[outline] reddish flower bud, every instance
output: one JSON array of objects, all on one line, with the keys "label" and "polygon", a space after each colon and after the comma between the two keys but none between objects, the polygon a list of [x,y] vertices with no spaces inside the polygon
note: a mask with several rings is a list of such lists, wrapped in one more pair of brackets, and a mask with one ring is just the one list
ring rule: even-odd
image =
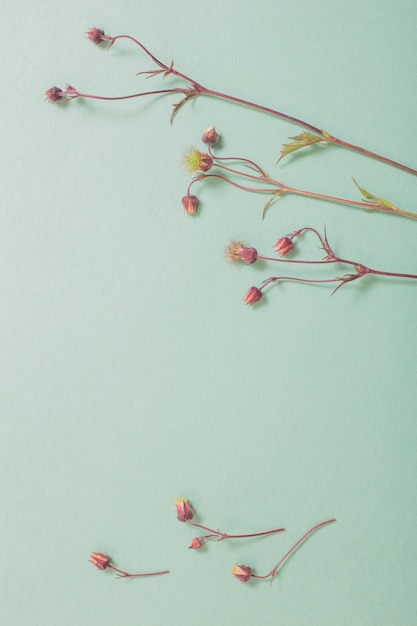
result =
[{"label": "reddish flower bud", "polygon": [[187,195],[182,198],[182,203],[185,214],[186,213],[190,215],[196,214],[197,210],[198,202],[198,198],[194,195]]},{"label": "reddish flower bud", "polygon": [[205,130],[205,131],[202,137],[201,138],[202,142],[206,144],[212,146],[219,142],[220,136],[216,131],[215,127],[210,127]]},{"label": "reddish flower bud", "polygon": [[213,165],[213,159],[208,153],[203,153],[196,148],[192,147],[186,153],[184,157],[183,162],[185,168],[188,172],[193,173],[200,171],[201,172],[205,172],[209,170]]},{"label": "reddish flower bud", "polygon": [[179,497],[173,502],[176,507],[177,511],[177,517],[179,521],[184,522],[193,518],[194,512],[190,504],[188,499],[183,497]]},{"label": "reddish flower bud", "polygon": [[253,286],[248,290],[243,299],[247,305],[251,305],[259,301],[262,297],[262,291],[256,287]]},{"label": "reddish flower bud", "polygon": [[246,583],[250,579],[252,574],[252,570],[251,567],[244,565],[236,564],[232,569],[232,575],[243,583]]},{"label": "reddish flower bud", "polygon": [[293,250],[294,246],[291,239],[288,237],[281,237],[277,242],[274,247],[276,252],[281,256],[283,256],[287,254]]},{"label": "reddish flower bud", "polygon": [[103,30],[101,29],[96,28],[92,27],[94,28],[89,28],[87,32],[87,38],[95,44],[97,45],[105,41],[108,41],[110,38],[106,36]]},{"label": "reddish flower bud", "polygon": [[89,561],[99,569],[102,570],[106,569],[110,564],[110,560],[111,560],[109,556],[103,553],[99,552],[96,552],[91,554]]},{"label": "reddish flower bud", "polygon": [[46,99],[50,102],[54,103],[62,101],[64,94],[64,92],[59,88],[54,86],[46,91],[45,94]]},{"label": "reddish flower bud", "polygon": [[197,538],[193,538],[189,547],[189,549],[199,550],[200,549],[203,547],[203,542],[201,538],[195,537]]},{"label": "reddish flower bud", "polygon": [[252,264],[256,262],[258,257],[257,249],[246,245],[239,241],[231,241],[229,245],[226,248],[226,255],[231,262],[241,263]]}]

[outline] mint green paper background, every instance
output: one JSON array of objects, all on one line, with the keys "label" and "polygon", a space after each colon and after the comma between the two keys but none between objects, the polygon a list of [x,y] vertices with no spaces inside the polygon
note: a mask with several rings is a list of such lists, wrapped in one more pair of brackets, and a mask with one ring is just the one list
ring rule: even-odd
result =
[{"label": "mint green paper background", "polygon": [[[281,198],[261,221],[262,198],[216,184],[200,187],[201,210],[195,219],[184,216],[180,203],[189,179],[180,167],[181,155],[212,124],[223,134],[220,154],[250,156],[290,185],[358,199],[350,178],[408,210],[417,211],[417,178],[338,148],[319,149],[274,165],[281,145],[300,127],[224,102],[202,98],[184,108],[169,126],[172,98],[111,104],[77,101],[62,109],[44,102],[43,92],[54,84],[105,95],[125,94],[161,84],[134,75],[152,66],[134,46],[122,42],[110,51],[95,48],[83,35],[89,26],[103,27],[109,34],[129,33],[141,39],[157,56],[210,87],[272,106],[316,124],[339,136],[416,167],[416,5],[414,1],[223,1],[201,2],[76,0],[66,3],[5,0],[2,19],[1,214],[0,228],[1,346],[1,623],[13,626],[199,625],[304,626],[413,626],[417,623],[416,474],[416,314],[417,284],[381,279],[348,285],[330,298],[331,288],[284,283],[269,290],[261,306],[248,308],[240,300],[247,289],[275,272],[270,266],[233,267],[224,260],[223,245],[237,237],[268,254],[277,238],[302,226],[325,227],[337,253],[387,271],[417,272],[417,222],[295,197]],[[210,544],[201,554],[186,550],[194,532],[176,520],[173,499],[188,495],[203,523],[232,532],[254,532],[284,525],[284,534],[259,540]],[[246,563],[265,574],[308,527],[333,516],[338,521],[310,538],[284,566],[273,583],[240,584],[229,573],[234,562]],[[170,568],[171,575],[139,580],[115,580],[111,572],[98,572],[87,560],[93,550],[108,552],[117,566],[139,572]],[[317,254],[314,240],[303,240],[302,254]]]}]

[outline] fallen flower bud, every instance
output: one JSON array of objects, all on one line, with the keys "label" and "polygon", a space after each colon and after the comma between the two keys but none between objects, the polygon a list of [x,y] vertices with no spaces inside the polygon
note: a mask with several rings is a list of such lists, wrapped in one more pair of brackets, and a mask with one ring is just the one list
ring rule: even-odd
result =
[{"label": "fallen flower bud", "polygon": [[201,138],[202,142],[210,146],[217,144],[220,138],[220,136],[216,131],[215,127],[210,127],[205,130],[205,131],[202,137]]},{"label": "fallen flower bud", "polygon": [[293,250],[294,246],[291,239],[288,237],[281,237],[277,242],[274,247],[275,251],[281,256],[285,256]]},{"label": "fallen flower bud", "polygon": [[179,521],[184,522],[192,519],[194,515],[194,512],[190,504],[188,499],[183,497],[179,497],[173,502],[176,507],[177,511],[177,517]]},{"label": "fallen flower bud", "polygon": [[185,213],[189,215],[193,215],[197,213],[198,200],[197,196],[193,195],[187,195],[182,198],[182,202],[183,208]]},{"label": "fallen flower bud", "polygon": [[232,569],[232,575],[243,583],[246,583],[251,578],[252,574],[252,568],[248,566],[244,565],[236,564]]},{"label": "fallen flower bud", "polygon": [[102,570],[109,568],[117,573],[117,578],[144,577],[160,575],[169,573],[169,570],[165,570],[156,572],[144,573],[136,574],[132,574],[115,567],[111,563],[111,558],[107,555],[103,553],[99,552],[95,552],[90,555],[89,561],[99,569]]},{"label": "fallen flower bud", "polygon": [[248,290],[243,299],[247,305],[252,305],[259,301],[262,297],[263,295],[261,290],[254,286]]}]

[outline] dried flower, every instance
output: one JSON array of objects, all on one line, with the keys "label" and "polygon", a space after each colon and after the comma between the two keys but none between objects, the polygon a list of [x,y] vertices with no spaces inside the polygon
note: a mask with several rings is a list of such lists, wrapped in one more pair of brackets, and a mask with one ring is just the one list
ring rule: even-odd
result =
[{"label": "dried flower", "polygon": [[103,553],[99,552],[95,552],[90,555],[89,561],[96,567],[101,570],[103,570],[110,566],[110,562],[111,560],[109,556]]},{"label": "dried flower", "polygon": [[205,130],[205,131],[202,137],[201,138],[202,142],[210,146],[217,144],[220,138],[220,135],[219,135],[214,127],[210,127]]},{"label": "dried flower", "polygon": [[291,239],[288,237],[281,237],[277,242],[274,247],[275,251],[281,256],[285,256],[286,255],[293,250],[294,246]]},{"label": "dried flower", "polygon": [[64,94],[64,92],[59,88],[55,86],[46,91],[45,94],[46,99],[50,102],[54,103],[62,101]]},{"label": "dried flower", "polygon": [[144,577],[155,576],[169,573],[169,570],[165,570],[161,571],[145,573],[136,574],[132,574],[113,566],[111,562],[111,558],[107,555],[103,553],[99,552],[95,552],[90,555],[89,561],[99,569],[102,570],[109,568],[117,573],[117,578]]},{"label": "dried flower", "polygon": [[248,566],[244,565],[236,564],[232,569],[232,575],[243,583],[244,583],[248,582],[252,575],[252,568]]},{"label": "dried flower", "polygon": [[87,38],[95,44],[98,45],[103,42],[107,41],[112,38],[107,37],[102,29],[95,28],[93,27],[94,28],[89,28],[87,32]]},{"label": "dried flower", "polygon": [[177,517],[179,521],[184,522],[192,519],[194,515],[194,512],[190,504],[188,499],[183,497],[179,497],[173,502],[176,507],[177,511]]},{"label": "dried flower", "polygon": [[184,166],[186,170],[190,173],[194,173],[199,171],[204,172],[209,171],[213,164],[213,159],[208,153],[203,153],[196,148],[191,146],[184,156],[183,161]]},{"label": "dried flower", "polygon": [[190,195],[187,195],[182,198],[182,202],[183,208],[185,213],[189,215],[193,215],[197,213],[198,200],[197,196],[188,194]]},{"label": "dried flower", "polygon": [[242,263],[251,264],[255,263],[258,257],[257,249],[246,245],[239,241],[232,240],[229,245],[225,247],[226,255],[230,261],[237,263]]},{"label": "dried flower", "polygon": [[261,290],[254,286],[248,290],[243,299],[247,305],[252,305],[259,301],[262,297],[262,295],[263,295]]},{"label": "dried flower", "polygon": [[199,550],[200,549],[203,547],[203,542],[202,538],[196,537],[194,538],[193,538],[189,547],[189,549]]}]

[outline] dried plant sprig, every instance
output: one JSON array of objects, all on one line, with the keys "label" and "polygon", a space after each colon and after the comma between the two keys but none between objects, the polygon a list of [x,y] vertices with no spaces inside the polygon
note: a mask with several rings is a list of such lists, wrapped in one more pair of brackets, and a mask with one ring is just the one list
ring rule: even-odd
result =
[{"label": "dried plant sprig", "polygon": [[240,539],[261,537],[285,531],[284,527],[271,530],[254,533],[236,534],[231,534],[220,531],[192,521],[194,516],[194,511],[188,499],[183,497],[175,499],[174,504],[176,507],[178,520],[198,529],[206,531],[207,534],[196,537],[193,538],[189,547],[191,549],[198,550],[202,548],[205,542],[210,541],[215,541],[217,542],[229,539]]},{"label": "dried plant sprig", "polygon": [[110,49],[119,39],[127,39],[136,45],[150,58],[157,68],[138,74],[146,74],[148,78],[155,77],[160,75],[164,78],[171,76],[183,80],[187,86],[176,88],[136,93],[131,95],[116,97],[110,97],[100,96],[79,92],[73,88],[63,91],[55,87],[46,92],[46,99],[52,102],[59,103],[75,98],[91,98],[105,100],[120,100],[151,95],[172,94],[182,94],[183,98],[177,103],[173,105],[173,111],[171,117],[171,123],[177,113],[188,101],[202,95],[214,97],[251,108],[271,115],[305,128],[307,132],[292,138],[293,142],[289,144],[285,144],[281,152],[281,158],[290,153],[313,144],[322,143],[340,146],[357,152],[417,176],[417,170],[364,148],[345,141],[301,119],[262,105],[208,88],[192,78],[174,68],[173,62],[168,65],[162,62],[153,54],[137,39],[129,35],[107,36],[102,29],[90,28],[87,32],[87,36],[95,45],[106,44]]},{"label": "dried plant sprig", "polygon": [[111,569],[117,573],[116,578],[129,578],[148,577],[161,575],[165,574],[170,573],[169,570],[165,570],[161,571],[144,573],[134,573],[136,574],[129,573],[116,567],[112,564],[111,559],[107,554],[100,552],[95,552],[90,555],[89,561],[94,565],[100,570]]},{"label": "dried plant sprig", "polygon": [[271,585],[277,571],[282,565],[294,552],[312,533],[325,526],[336,521],[336,519],[330,519],[317,524],[304,533],[283,556],[273,568],[265,575],[258,575],[254,573],[252,568],[248,565],[236,564],[232,569],[232,575],[241,582],[244,583],[248,582],[251,578],[260,579],[271,579]]},{"label": "dried plant sprig", "polygon": [[[371,268],[361,263],[338,256],[330,246],[325,228],[323,236],[313,227],[304,227],[284,237],[280,237],[275,245],[275,249],[280,258],[261,255],[256,248],[247,245],[240,241],[231,241],[225,248],[227,258],[235,263],[251,264],[261,260],[269,262],[282,263],[297,265],[322,265],[337,264],[350,266],[353,271],[338,277],[319,279],[283,275],[273,276],[263,281],[260,287],[252,286],[242,298],[247,305],[252,305],[261,300],[263,296],[263,290],[270,285],[279,281],[290,281],[315,284],[338,283],[332,294],[349,282],[371,275],[375,276],[417,280],[417,274],[384,271]],[[283,258],[294,249],[296,239],[304,233],[312,233],[318,240],[321,248],[325,253],[325,257],[320,260],[293,259]]]},{"label": "dried plant sprig", "polygon": [[[191,191],[196,184],[202,183],[207,179],[216,179],[241,190],[270,196],[263,208],[263,219],[270,205],[280,197],[289,194],[306,197],[363,209],[367,211],[379,211],[410,218],[417,219],[417,213],[412,212],[401,209],[391,202],[371,194],[362,188],[352,179],[364,198],[360,201],[348,199],[296,188],[290,186],[268,175],[264,168],[252,160],[244,157],[220,157],[213,152],[212,146],[208,145],[207,152],[202,152],[194,147],[188,149],[183,158],[183,163],[187,172],[195,175],[188,186],[186,195],[182,200],[184,210],[188,213],[195,213],[197,209],[198,199]],[[192,197],[194,211],[185,209]]]}]

